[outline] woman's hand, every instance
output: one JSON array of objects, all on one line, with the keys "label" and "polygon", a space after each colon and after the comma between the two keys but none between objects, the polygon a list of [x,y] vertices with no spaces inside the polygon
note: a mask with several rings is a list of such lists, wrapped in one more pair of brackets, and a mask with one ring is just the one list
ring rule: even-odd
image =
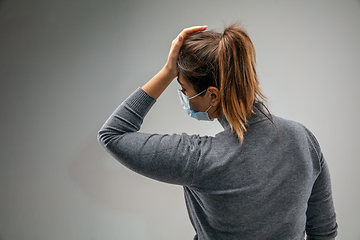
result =
[{"label": "woman's hand", "polygon": [[179,56],[180,49],[183,43],[184,39],[193,34],[197,32],[206,30],[208,26],[195,26],[197,27],[192,27],[184,29],[172,42],[172,43],[168,57],[168,59],[164,67],[149,81],[141,88],[151,96],[156,99],[160,96],[163,91],[164,91],[174,78],[176,78],[178,74],[177,65],[177,60]]},{"label": "woman's hand", "polygon": [[208,26],[195,26],[193,27],[187,28],[182,31],[172,42],[168,57],[167,63],[165,64],[164,68],[168,70],[173,80],[178,74],[177,67],[176,63],[179,56],[181,46],[182,46],[184,39],[195,33],[206,30]]}]

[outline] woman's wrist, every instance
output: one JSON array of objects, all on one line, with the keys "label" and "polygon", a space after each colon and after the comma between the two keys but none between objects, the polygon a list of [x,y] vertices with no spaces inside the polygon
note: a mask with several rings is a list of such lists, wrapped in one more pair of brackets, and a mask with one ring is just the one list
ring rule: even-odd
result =
[{"label": "woman's wrist", "polygon": [[168,79],[172,79],[169,81],[172,81],[176,76],[177,78],[178,71],[177,73],[177,69],[173,69],[167,64],[165,64],[163,68],[159,71],[161,72],[165,75],[163,76],[167,76]]},{"label": "woman's wrist", "polygon": [[170,69],[165,65],[157,74],[142,87],[142,89],[155,99],[157,99],[168,86],[177,75]]},{"label": "woman's wrist", "polygon": [[171,67],[171,65],[167,63],[162,69],[161,71],[165,71],[163,72],[170,77],[168,78],[172,78],[170,79],[172,80],[177,77],[178,73],[177,67],[175,66]]}]

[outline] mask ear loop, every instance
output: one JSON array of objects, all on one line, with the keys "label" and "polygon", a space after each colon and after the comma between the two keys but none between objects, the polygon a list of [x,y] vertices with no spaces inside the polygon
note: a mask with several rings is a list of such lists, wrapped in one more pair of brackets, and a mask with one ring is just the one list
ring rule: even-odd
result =
[{"label": "mask ear loop", "polygon": [[207,91],[207,89],[206,89],[201,92],[192,97],[189,98],[189,100],[194,98],[198,96]]},{"label": "mask ear loop", "polygon": [[208,111],[212,106],[211,104],[209,107],[205,112],[206,114]]}]

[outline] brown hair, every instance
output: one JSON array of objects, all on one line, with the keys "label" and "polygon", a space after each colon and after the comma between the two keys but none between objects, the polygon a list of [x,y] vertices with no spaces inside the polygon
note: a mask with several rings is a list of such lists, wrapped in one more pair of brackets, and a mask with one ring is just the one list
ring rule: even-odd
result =
[{"label": "brown hair", "polygon": [[[231,126],[232,131],[236,132],[238,138],[242,143],[247,122],[253,111],[254,104],[272,123],[271,115],[261,100],[266,100],[266,97],[261,92],[255,66],[256,62],[255,49],[253,44],[247,33],[236,24],[234,24],[225,29],[223,34],[213,31],[199,32],[187,38],[183,43],[177,63],[179,73],[194,86],[195,91],[198,93],[211,86],[217,87],[220,92],[221,105],[223,114]],[[268,114],[261,110],[260,105],[265,107]]]}]

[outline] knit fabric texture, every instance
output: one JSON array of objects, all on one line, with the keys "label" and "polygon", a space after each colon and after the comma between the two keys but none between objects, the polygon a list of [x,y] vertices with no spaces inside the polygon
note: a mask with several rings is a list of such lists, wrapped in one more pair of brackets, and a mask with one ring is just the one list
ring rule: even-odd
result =
[{"label": "knit fabric texture", "polygon": [[122,103],[108,119],[98,133],[98,141],[119,163],[140,174],[164,182],[183,186],[186,204],[189,216],[196,233],[195,239],[203,240],[240,239],[244,240],[265,239],[304,239],[305,234],[312,239],[334,239],[337,234],[336,216],[332,198],[329,170],[316,138],[307,128],[296,122],[272,116],[276,127],[256,108],[248,122],[243,143],[239,142],[236,134],[232,133],[228,122],[222,116],[218,120],[225,129],[214,137],[184,134],[151,134],[138,132],[147,113],[156,101],[144,91],[140,87]]}]

